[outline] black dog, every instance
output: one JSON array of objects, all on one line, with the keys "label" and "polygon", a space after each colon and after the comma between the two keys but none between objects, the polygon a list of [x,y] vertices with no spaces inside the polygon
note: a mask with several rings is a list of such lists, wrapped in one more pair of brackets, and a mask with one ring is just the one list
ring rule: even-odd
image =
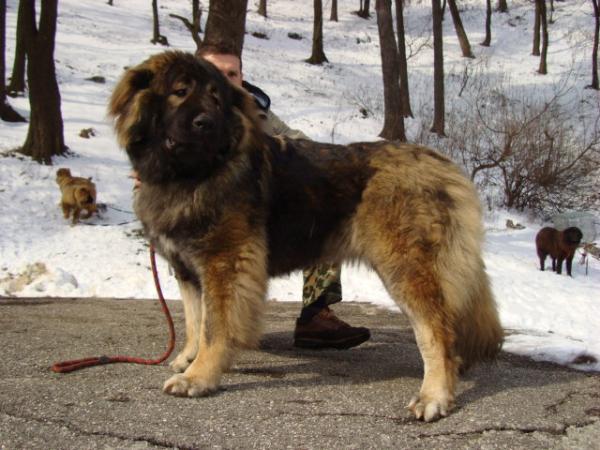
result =
[{"label": "black dog", "polygon": [[552,258],[552,270],[561,275],[563,261],[566,260],[566,268],[568,276],[572,276],[572,262],[576,248],[578,247],[583,237],[581,230],[576,227],[571,227],[561,231],[551,227],[545,227],[540,230],[536,236],[536,243],[537,253],[540,260],[540,267],[543,272],[545,260],[548,255]]}]

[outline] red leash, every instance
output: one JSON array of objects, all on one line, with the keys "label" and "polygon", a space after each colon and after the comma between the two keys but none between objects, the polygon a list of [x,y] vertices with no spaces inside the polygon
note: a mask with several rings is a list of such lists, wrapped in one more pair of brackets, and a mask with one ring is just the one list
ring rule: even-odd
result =
[{"label": "red leash", "polygon": [[150,255],[152,271],[155,284],[161,306],[168,322],[170,338],[168,348],[162,356],[156,359],[147,359],[123,356],[107,356],[93,357],[75,360],[60,362],[53,365],[50,370],[59,373],[66,373],[92,366],[115,363],[131,363],[147,365],[156,365],[161,363],[169,357],[175,346],[175,332],[172,319],[161,289],[156,266],[156,261],[154,248],[150,246]]}]

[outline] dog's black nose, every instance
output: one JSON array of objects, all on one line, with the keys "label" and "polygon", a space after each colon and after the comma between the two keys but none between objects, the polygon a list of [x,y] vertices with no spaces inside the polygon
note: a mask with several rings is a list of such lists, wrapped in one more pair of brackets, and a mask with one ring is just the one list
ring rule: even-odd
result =
[{"label": "dog's black nose", "polygon": [[214,121],[206,114],[203,113],[196,116],[192,121],[192,125],[195,131],[204,131],[212,129],[214,125]]}]

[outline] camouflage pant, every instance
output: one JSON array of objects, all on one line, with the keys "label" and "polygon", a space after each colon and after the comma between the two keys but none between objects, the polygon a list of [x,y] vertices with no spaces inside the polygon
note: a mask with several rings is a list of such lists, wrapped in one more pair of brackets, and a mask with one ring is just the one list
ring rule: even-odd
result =
[{"label": "camouflage pant", "polygon": [[341,275],[341,266],[330,264],[325,264],[317,266],[311,267],[303,270],[303,307],[306,307],[322,297],[327,305],[333,304],[342,300],[342,290],[340,277]]}]

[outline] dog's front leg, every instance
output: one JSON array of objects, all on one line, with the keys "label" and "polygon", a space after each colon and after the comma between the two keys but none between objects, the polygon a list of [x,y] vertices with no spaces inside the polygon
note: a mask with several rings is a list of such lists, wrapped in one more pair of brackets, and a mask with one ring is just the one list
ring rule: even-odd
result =
[{"label": "dog's front leg", "polygon": [[266,263],[264,245],[248,244],[233,255],[231,251],[223,255],[212,256],[209,260],[204,261],[202,273],[203,304],[202,319],[203,326],[199,327],[198,345],[202,347],[184,373],[175,375],[166,381],[163,390],[170,395],[194,397],[207,395],[218,388],[222,373],[229,368],[237,348],[257,347],[262,327],[262,314],[267,283]]},{"label": "dog's front leg", "polygon": [[567,274],[568,276],[572,276],[572,264],[573,256],[567,256],[566,261],[566,268]]},{"label": "dog's front leg", "polygon": [[204,305],[202,298],[201,287],[190,280],[184,280],[180,275],[177,278],[184,309],[186,336],[186,341],[182,350],[169,365],[176,372],[183,372],[195,358],[198,352],[204,345],[203,321],[205,314],[203,313]]}]

